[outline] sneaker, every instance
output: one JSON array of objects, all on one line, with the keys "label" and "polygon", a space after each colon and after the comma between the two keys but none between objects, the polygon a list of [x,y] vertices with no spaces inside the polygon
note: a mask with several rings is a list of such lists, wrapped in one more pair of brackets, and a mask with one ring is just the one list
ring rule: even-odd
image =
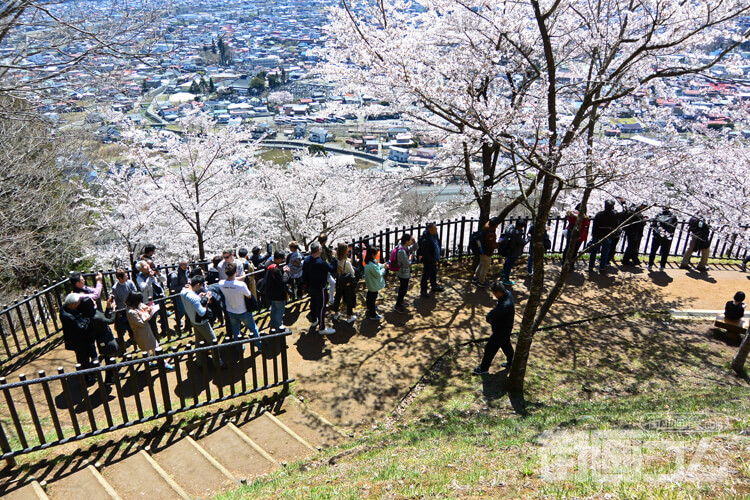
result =
[{"label": "sneaker", "polygon": [[401,306],[394,306],[393,310],[398,313],[405,314],[403,313],[407,313],[407,311],[405,307]]},{"label": "sneaker", "polygon": [[322,335],[328,335],[335,334],[336,332],[336,330],[332,328],[327,328],[325,329],[319,330],[318,333]]},{"label": "sneaker", "polygon": [[490,372],[487,370],[482,370],[481,367],[475,367],[471,372],[472,376],[473,375],[479,376],[487,374]]},{"label": "sneaker", "polygon": [[352,315],[351,317],[346,320],[346,322],[350,324],[356,321],[357,317],[356,315]]},{"label": "sneaker", "polygon": [[337,312],[332,316],[333,320],[338,320],[340,318],[340,314],[341,313]]},{"label": "sneaker", "polygon": [[310,326],[311,328],[317,326],[319,324],[319,320],[316,320],[310,324]]},{"label": "sneaker", "polygon": [[488,288],[490,285],[489,283],[485,281],[486,282],[478,282],[477,281],[476,286],[484,288]]},{"label": "sneaker", "polygon": [[516,283],[513,281],[508,279],[504,279],[502,282],[503,285],[510,286],[514,285]]},{"label": "sneaker", "polygon": [[690,268],[690,265],[686,265],[688,264],[684,265],[680,265],[680,269],[687,270],[691,269]]},{"label": "sneaker", "polygon": [[378,321],[383,319],[383,316],[379,314],[377,314],[374,316],[369,317],[370,320]]},{"label": "sneaker", "polygon": [[477,285],[479,283],[478,279],[474,278],[472,278],[471,283],[475,285]]},{"label": "sneaker", "polygon": [[431,289],[433,290],[431,291],[436,292],[440,292],[444,291],[445,287],[441,285],[437,285]]},{"label": "sneaker", "polygon": [[427,293],[420,293],[420,298],[430,298],[430,295]]},{"label": "sneaker", "polygon": [[708,271],[709,268],[704,266],[698,266],[697,269],[700,272],[704,272]]},{"label": "sneaker", "polygon": [[664,272],[665,268],[664,266],[660,266],[659,269],[660,272]]},{"label": "sneaker", "polygon": [[653,266],[653,264],[648,264],[647,268],[648,270],[652,270]]}]

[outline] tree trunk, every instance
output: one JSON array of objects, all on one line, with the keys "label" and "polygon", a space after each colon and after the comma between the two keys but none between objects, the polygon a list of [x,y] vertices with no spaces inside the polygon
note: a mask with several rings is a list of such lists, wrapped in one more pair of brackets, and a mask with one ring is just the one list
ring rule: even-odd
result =
[{"label": "tree trunk", "polygon": [[742,342],[732,362],[731,366],[737,373],[742,374],[744,370],[744,366],[749,353],[750,353],[750,341],[747,340],[750,336],[750,332],[746,332]]},{"label": "tree trunk", "polygon": [[544,289],[543,240],[543,236],[553,199],[553,190],[555,179],[551,176],[545,176],[535,219],[534,235],[535,265],[538,265],[533,275],[528,297],[522,320],[515,352],[508,380],[508,392],[513,397],[523,399],[523,392],[526,369],[534,334],[536,330],[536,314],[539,307]]}]

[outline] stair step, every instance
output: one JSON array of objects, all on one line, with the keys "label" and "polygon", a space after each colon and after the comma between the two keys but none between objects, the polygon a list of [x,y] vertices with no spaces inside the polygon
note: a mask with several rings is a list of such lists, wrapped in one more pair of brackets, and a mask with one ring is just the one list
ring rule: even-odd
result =
[{"label": "stair step", "polygon": [[243,479],[251,479],[270,472],[279,465],[271,460],[252,445],[246,435],[236,429],[234,425],[230,423],[222,427],[218,430],[201,438],[197,442],[220,463],[235,477]]},{"label": "stair step", "polygon": [[219,491],[235,486],[236,479],[228,473],[224,467],[208,456],[193,439],[188,436],[175,442],[165,443],[165,446],[155,451],[153,458],[188,494],[194,497],[209,498]]},{"label": "stair step", "polygon": [[99,473],[93,466],[90,465],[85,468],[49,484],[48,489],[48,496],[53,500],[67,500],[73,498],[84,498],[94,500],[121,500],[114,489]]},{"label": "stair step", "polygon": [[266,411],[259,416],[238,426],[240,430],[256,443],[278,462],[290,462],[308,457],[314,452],[314,448],[310,447],[298,436]]},{"label": "stair step", "polygon": [[49,498],[37,480],[32,482],[7,494],[3,495],[3,500],[49,500]]},{"label": "stair step", "polygon": [[106,466],[103,472],[104,478],[108,481],[124,500],[148,498],[150,500],[170,500],[178,498],[189,500],[189,496],[158,466],[154,467],[154,461],[145,451],[141,451],[129,457],[110,466]]},{"label": "stair step", "polygon": [[332,446],[343,441],[345,437],[329,423],[316,414],[305,408],[303,404],[292,398],[286,398],[279,413],[274,414],[278,419],[308,443],[315,447],[327,447]]}]

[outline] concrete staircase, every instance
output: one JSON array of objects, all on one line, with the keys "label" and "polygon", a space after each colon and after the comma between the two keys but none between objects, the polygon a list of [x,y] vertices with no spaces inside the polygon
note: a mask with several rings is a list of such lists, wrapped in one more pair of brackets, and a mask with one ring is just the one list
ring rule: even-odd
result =
[{"label": "concrete staircase", "polygon": [[208,422],[201,422],[190,428],[175,429],[170,433],[160,434],[137,446],[114,449],[102,460],[94,464],[84,464],[73,472],[61,477],[39,478],[9,492],[3,498],[14,500],[46,499],[65,500],[76,498],[117,500],[142,499],[159,500],[209,498],[218,493],[252,481],[292,462],[309,458],[323,448],[337,443],[346,438],[328,422],[295,399],[288,396],[281,404],[225,414]]}]

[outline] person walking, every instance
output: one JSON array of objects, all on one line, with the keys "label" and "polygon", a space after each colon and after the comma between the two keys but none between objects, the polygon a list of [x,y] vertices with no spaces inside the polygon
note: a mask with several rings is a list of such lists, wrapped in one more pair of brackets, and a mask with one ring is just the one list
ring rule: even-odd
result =
[{"label": "person walking", "polygon": [[315,241],[310,244],[310,255],[305,258],[302,268],[302,277],[303,283],[307,289],[310,299],[309,305],[310,309],[307,317],[311,324],[311,328],[318,327],[318,333],[322,335],[328,335],[336,333],[335,329],[325,327],[325,319],[326,307],[328,303],[328,298],[326,290],[329,274],[336,269],[321,258],[321,246],[319,242]]},{"label": "person walking", "polygon": [[619,219],[614,210],[615,205],[614,200],[605,200],[604,210],[597,213],[593,220],[592,231],[592,245],[589,251],[590,256],[588,268],[590,272],[594,271],[597,254],[600,253],[600,258],[599,267],[600,271],[604,271],[608,263],[607,261],[612,242],[612,234],[619,225]]},{"label": "person walking", "polygon": [[418,249],[418,254],[423,265],[423,270],[420,285],[420,298],[429,298],[428,285],[431,287],[431,293],[438,292],[445,290],[443,286],[437,283],[437,270],[439,266],[441,255],[441,243],[436,224],[433,222],[427,224],[426,228],[419,240]]},{"label": "person walking", "polygon": [[[192,325],[195,336],[196,348],[202,340],[207,345],[211,345],[216,340],[216,336],[209,322],[207,307],[208,303],[213,300],[212,292],[199,292],[205,286],[205,278],[201,275],[196,275],[191,278],[190,286],[183,289],[180,293],[180,297],[183,301],[187,317]],[[221,358],[221,354],[218,348],[215,352],[218,359],[216,361],[223,370],[227,367],[225,363]],[[199,355],[196,359],[197,366],[200,368],[202,364],[203,356]]]},{"label": "person walking", "polygon": [[354,269],[348,257],[349,247],[346,243],[338,243],[336,253],[336,264],[337,276],[335,290],[335,297],[331,309],[334,314],[333,319],[338,320],[340,316],[339,309],[342,300],[346,306],[347,318],[347,323],[352,323],[358,318],[353,313],[353,309],[356,303],[356,279]]},{"label": "person walking", "polygon": [[491,266],[491,259],[497,247],[497,236],[496,231],[498,226],[500,225],[501,219],[497,217],[493,217],[478,231],[471,235],[469,245],[471,250],[474,254],[479,256],[479,263],[475,271],[472,281],[473,284],[480,287],[488,287],[489,285],[486,278]]},{"label": "person walking", "polygon": [[515,316],[514,300],[511,291],[499,282],[494,282],[490,288],[491,292],[497,300],[495,307],[486,315],[486,321],[491,325],[492,333],[486,345],[481,364],[472,370],[472,375],[483,375],[488,373],[491,364],[498,350],[502,349],[507,361],[500,365],[505,368],[512,366],[514,351],[510,340]]},{"label": "person walking", "polygon": [[525,222],[522,220],[518,220],[508,227],[501,237],[501,239],[498,243],[498,250],[505,259],[501,275],[503,284],[510,287],[516,283],[510,280],[511,271],[516,262],[523,252],[525,244],[524,232]]},{"label": "person walking", "polygon": [[376,302],[379,291],[385,287],[385,281],[384,276],[386,271],[385,267],[378,263],[376,257],[379,252],[378,247],[368,247],[365,256],[365,264],[364,271],[365,283],[367,290],[366,301],[368,316],[369,319],[379,321],[384,317],[378,313]]},{"label": "person walking", "polygon": [[643,233],[646,223],[646,218],[644,211],[648,206],[647,202],[643,201],[637,205],[633,205],[628,211],[625,221],[624,233],[625,233],[627,245],[622,261],[622,265],[627,265],[640,266],[639,251]]},{"label": "person walking", "polygon": [[411,275],[411,262],[410,255],[414,253],[418,250],[418,245],[411,233],[404,233],[400,239],[400,242],[392,252],[389,262],[389,270],[397,272],[399,283],[396,302],[394,306],[394,311],[401,313],[407,313],[404,303],[404,299],[406,295]]},{"label": "person walking", "polygon": [[710,252],[710,227],[704,219],[698,215],[694,215],[688,222],[689,231],[691,236],[689,243],[683,255],[680,267],[682,269],[690,269],[691,259],[693,252],[701,252],[701,258],[697,267],[697,271],[704,272],[708,270],[707,264]]},{"label": "person walking", "polygon": [[669,253],[677,222],[677,218],[666,205],[662,210],[653,220],[651,224],[653,237],[649,257],[648,269],[651,270],[654,264],[657,251],[660,251],[661,258],[660,263],[660,271],[664,271]]}]

